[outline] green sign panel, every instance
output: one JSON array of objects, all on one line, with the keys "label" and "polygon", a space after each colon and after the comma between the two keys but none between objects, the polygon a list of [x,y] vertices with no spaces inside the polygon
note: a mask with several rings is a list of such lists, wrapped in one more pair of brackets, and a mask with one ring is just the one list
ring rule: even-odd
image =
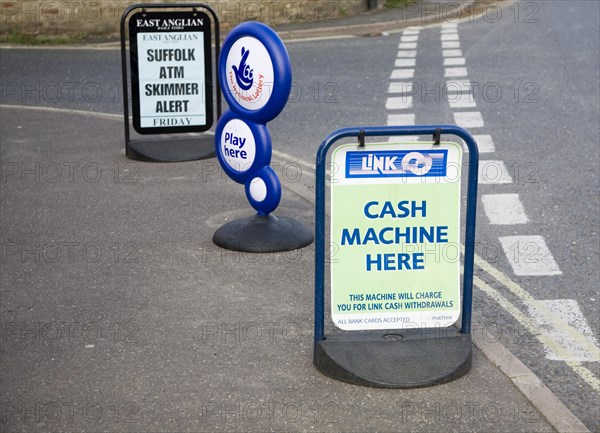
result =
[{"label": "green sign panel", "polygon": [[332,156],[333,167],[331,177],[331,296],[332,319],[338,327],[345,330],[396,329],[451,326],[460,315],[460,182],[462,147],[456,143],[444,142],[439,145],[427,142],[369,144],[362,148],[350,144],[337,147]]}]

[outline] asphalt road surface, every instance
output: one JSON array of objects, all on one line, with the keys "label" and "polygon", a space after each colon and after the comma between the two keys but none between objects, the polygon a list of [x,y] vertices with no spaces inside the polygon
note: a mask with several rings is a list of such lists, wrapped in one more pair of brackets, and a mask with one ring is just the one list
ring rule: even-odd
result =
[{"label": "asphalt road surface", "polygon": [[[598,332],[600,327],[599,194],[600,49],[598,35],[600,4],[595,1],[571,1],[521,2],[488,9],[484,16],[454,24],[416,27],[406,31],[375,36],[288,42],[287,47],[293,64],[294,82],[291,98],[283,113],[269,125],[275,151],[275,159],[302,173],[296,180],[299,188],[313,189],[312,167],[318,146],[327,134],[339,127],[365,125],[455,123],[469,128],[479,139],[483,169],[480,175],[474,327],[492,339],[497,338],[522,361],[593,431],[600,430]],[[29,105],[117,114],[122,113],[119,50],[3,49],[0,53],[1,103],[5,105]],[[455,84],[469,81],[471,91],[457,92]]]}]

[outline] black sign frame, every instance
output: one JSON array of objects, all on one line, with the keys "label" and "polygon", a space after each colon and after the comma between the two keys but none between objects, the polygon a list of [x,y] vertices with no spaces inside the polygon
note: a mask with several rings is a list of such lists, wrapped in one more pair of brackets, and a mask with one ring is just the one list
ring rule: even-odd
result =
[{"label": "black sign frame", "polygon": [[[216,66],[220,53],[220,30],[219,19],[213,8],[206,4],[200,3],[146,3],[130,5],[123,11],[120,24],[122,85],[125,150],[126,157],[130,159],[149,162],[170,162],[198,160],[215,157],[214,136],[210,131],[182,133],[177,134],[174,127],[170,127],[160,134],[158,130],[132,137],[131,129],[132,119],[130,115],[133,108],[133,101],[131,102],[132,87],[129,77],[131,66],[128,51],[128,19],[134,12],[173,11],[181,11],[206,12],[210,17],[214,36],[212,50],[204,53],[211,56],[212,67],[207,69],[210,73],[211,80],[204,80],[214,92],[210,91],[205,94],[205,98],[210,98],[212,110],[207,110],[207,115],[211,115],[214,123],[221,117],[221,91],[217,76]],[[205,118],[207,126],[210,123]],[[139,88],[139,84],[132,88]]]},{"label": "black sign frame", "polygon": [[[132,109],[133,127],[139,134],[156,134],[175,133],[204,132],[212,127],[213,122],[212,79],[211,20],[207,14],[200,11],[194,10],[190,11],[158,11],[154,12],[140,11],[131,16],[129,20],[130,66],[132,86]],[[194,98],[201,98],[205,109],[206,119],[205,125],[145,127],[141,126],[141,120],[139,64],[140,63],[137,36],[141,33],[166,33],[175,31],[179,33],[202,32],[203,36],[204,72],[204,84],[200,83],[200,93]],[[203,25],[189,25],[177,27],[172,26],[164,27],[159,25],[166,20],[197,20],[202,19]],[[160,24],[153,26],[138,27],[137,22],[141,20]]]}]

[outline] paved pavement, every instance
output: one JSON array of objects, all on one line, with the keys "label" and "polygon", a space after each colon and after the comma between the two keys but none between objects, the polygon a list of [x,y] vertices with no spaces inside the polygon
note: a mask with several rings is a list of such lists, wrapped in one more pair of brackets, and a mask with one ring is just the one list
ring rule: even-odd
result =
[{"label": "paved pavement", "polygon": [[[214,159],[190,163],[152,164],[129,161],[124,156],[120,121],[90,116],[2,107],[1,155],[4,166],[2,192],[2,430],[7,432],[64,431],[401,431],[497,431],[542,432],[555,430],[496,365],[476,348],[472,372],[455,382],[431,388],[408,390],[381,390],[348,385],[323,377],[312,365],[313,253],[311,247],[296,252],[258,255],[235,253],[219,249],[211,243],[213,232],[228,220],[251,214],[241,187],[217,174]],[[287,189],[278,212],[313,227],[313,203]],[[19,161],[19,174],[9,175],[6,162]]]}]

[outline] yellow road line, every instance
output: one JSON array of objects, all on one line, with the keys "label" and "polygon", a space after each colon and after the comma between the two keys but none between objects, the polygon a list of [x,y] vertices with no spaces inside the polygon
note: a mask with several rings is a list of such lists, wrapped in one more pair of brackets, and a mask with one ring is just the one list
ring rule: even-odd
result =
[{"label": "yellow road line", "polygon": [[475,264],[484,270],[487,274],[491,276],[508,289],[514,295],[520,299],[526,306],[534,308],[546,317],[551,324],[561,331],[567,334],[583,348],[593,355],[600,361],[600,349],[591,340],[576,329],[566,323],[554,312],[538,301],[522,287],[477,254],[475,256]]},{"label": "yellow road line", "polygon": [[[596,391],[600,391],[600,382],[590,370],[583,366],[578,362],[567,360],[574,356],[549,336],[540,332],[539,328],[533,319],[525,315],[499,292],[486,283],[478,277],[474,275],[473,280],[475,286],[491,298],[497,303],[525,328],[529,332],[533,335],[545,346],[551,349],[559,356],[564,358],[567,365],[585,382]],[[587,338],[579,333],[570,326],[564,325],[573,331],[589,342]],[[561,324],[565,322],[559,321]],[[593,347],[598,350],[595,346]]]}]

